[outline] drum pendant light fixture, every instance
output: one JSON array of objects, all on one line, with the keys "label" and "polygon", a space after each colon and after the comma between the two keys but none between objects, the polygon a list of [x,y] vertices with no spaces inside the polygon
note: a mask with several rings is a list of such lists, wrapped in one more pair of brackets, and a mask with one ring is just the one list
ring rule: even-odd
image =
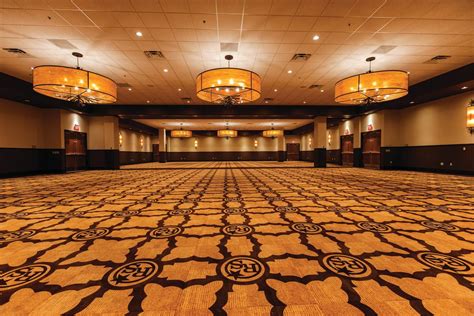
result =
[{"label": "drum pendant light fixture", "polygon": [[335,102],[345,104],[366,104],[384,102],[400,98],[408,94],[408,72],[397,70],[371,71],[371,62],[375,60],[375,57],[370,57],[365,60],[370,63],[368,72],[352,76],[338,81],[335,85]]},{"label": "drum pendant light fixture", "polygon": [[82,53],[74,52],[71,54],[77,58],[77,68],[70,67],[49,65],[38,66],[33,69],[33,89],[38,93],[54,98],[79,103],[80,105],[91,104],[103,104],[116,102],[117,98],[117,86],[115,82],[109,78],[96,73],[84,70],[79,67],[79,58],[83,57]]},{"label": "drum pendant light fixture", "polygon": [[225,139],[233,138],[238,136],[238,134],[237,130],[233,130],[229,129],[228,124],[228,122],[226,122],[226,129],[222,130],[218,130],[217,132],[217,136],[220,137],[227,138]]},{"label": "drum pendant light fixture", "polygon": [[171,137],[176,138],[188,138],[192,137],[192,131],[188,130],[183,130],[182,127],[183,123],[180,123],[180,127],[181,126],[179,130],[172,130],[171,133]]},{"label": "drum pendant light fixture", "polygon": [[272,128],[269,130],[265,130],[262,132],[262,136],[265,137],[272,138],[279,137],[284,135],[284,130],[278,130],[274,129],[273,124],[272,122]]},{"label": "drum pendant light fixture", "polygon": [[257,73],[244,69],[230,67],[230,62],[234,57],[231,55],[226,55],[225,58],[228,62],[228,68],[219,68],[207,70],[199,74],[196,79],[196,89],[197,97],[205,101],[218,104],[222,104],[227,106],[236,104],[240,104],[254,101],[260,98],[261,94],[261,78]]}]

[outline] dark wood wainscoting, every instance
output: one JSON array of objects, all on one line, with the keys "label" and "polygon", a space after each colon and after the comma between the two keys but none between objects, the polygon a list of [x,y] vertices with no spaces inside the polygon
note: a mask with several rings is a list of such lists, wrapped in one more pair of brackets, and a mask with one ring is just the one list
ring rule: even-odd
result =
[{"label": "dark wood wainscoting", "polygon": [[119,169],[120,166],[119,161],[119,150],[87,150],[88,164],[88,169]]},{"label": "dark wood wainscoting", "polygon": [[296,161],[300,160],[300,144],[298,143],[288,143],[287,142],[286,147],[287,160],[292,161]]},{"label": "dark wood wainscoting", "polygon": [[279,159],[279,153],[276,151],[272,152],[268,151],[263,151],[259,152],[171,152],[167,153],[168,161],[268,161],[272,160],[274,161]]},{"label": "dark wood wainscoting", "polygon": [[363,132],[361,135],[362,151],[362,155],[363,167],[369,168],[380,169],[380,161],[381,139],[381,130],[375,130],[377,131]]},{"label": "dark wood wainscoting", "polygon": [[314,162],[314,151],[312,150],[310,151],[300,151],[300,160],[304,161],[313,162]]},{"label": "dark wood wainscoting", "polygon": [[155,162],[159,162],[160,160],[159,144],[152,144],[152,150],[153,156],[152,161]]},{"label": "dark wood wainscoting", "polygon": [[402,147],[382,147],[381,152],[381,169],[393,169],[412,170],[438,172],[449,173],[474,175],[474,144],[457,144],[455,145],[412,146]]},{"label": "dark wood wainscoting", "polygon": [[119,156],[120,154],[120,165],[134,164],[152,162],[153,160],[153,152],[138,152],[124,151],[120,151]]},{"label": "dark wood wainscoting", "polygon": [[341,150],[337,149],[338,150],[327,150],[326,153],[326,161],[327,163],[336,164],[341,164]]},{"label": "dark wood wainscoting", "polygon": [[47,149],[25,148],[0,148],[0,176],[10,176],[43,173],[50,173],[65,172],[65,149]]},{"label": "dark wood wainscoting", "polygon": [[353,138],[353,134],[349,135],[344,135],[340,137],[341,151],[341,161],[342,165],[347,166],[353,166],[354,164],[354,157]]}]

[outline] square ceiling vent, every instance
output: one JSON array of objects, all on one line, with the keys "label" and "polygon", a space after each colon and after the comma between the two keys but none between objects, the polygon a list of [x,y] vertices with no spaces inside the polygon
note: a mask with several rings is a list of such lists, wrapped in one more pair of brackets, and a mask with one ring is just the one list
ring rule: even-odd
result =
[{"label": "square ceiling vent", "polygon": [[291,59],[291,61],[306,61],[313,55],[309,54],[301,53],[295,53]]},{"label": "square ceiling vent", "polygon": [[77,49],[77,47],[73,45],[73,44],[66,40],[62,39],[49,39],[47,40],[56,46],[62,49]]},{"label": "square ceiling vent", "polygon": [[28,53],[21,49],[17,48],[3,48],[3,50],[7,52],[16,56],[17,57],[32,57]]},{"label": "square ceiling vent", "polygon": [[237,52],[238,50],[238,43],[220,43],[220,48],[221,52]]},{"label": "square ceiling vent", "polygon": [[373,51],[371,52],[374,54],[386,54],[398,46],[388,45],[382,45]]},{"label": "square ceiling vent", "polygon": [[438,55],[424,62],[424,64],[437,64],[441,62],[450,58],[452,57],[448,55]]},{"label": "square ceiling vent", "polygon": [[144,51],[145,56],[150,59],[165,59],[165,58],[164,54],[160,51],[152,50],[148,51]]}]

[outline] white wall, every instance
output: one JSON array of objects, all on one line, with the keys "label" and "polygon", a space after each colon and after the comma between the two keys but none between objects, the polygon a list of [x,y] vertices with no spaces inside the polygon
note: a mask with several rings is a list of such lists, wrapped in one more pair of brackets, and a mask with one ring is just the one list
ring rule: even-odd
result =
[{"label": "white wall", "polygon": [[4,99],[0,99],[0,147],[5,148],[44,148],[55,149],[64,147],[64,142],[61,142],[61,138],[57,131],[60,129],[60,114],[59,110],[53,109],[44,109]]},{"label": "white wall", "polygon": [[[131,130],[121,128],[119,133],[122,135],[122,144],[119,149],[120,151],[141,152],[152,152],[152,139],[151,135],[139,133]],[[140,139],[143,139],[143,147],[140,143]],[[118,137],[117,140],[118,142]]]},{"label": "white wall", "polygon": [[[372,130],[381,130],[381,147],[400,146],[416,146],[433,145],[456,144],[470,144],[474,143],[474,135],[470,134],[466,127],[466,108],[470,101],[474,96],[472,92],[465,93],[445,98],[398,110],[384,110],[342,122],[339,126],[339,131],[340,135],[351,134],[357,133],[359,121],[360,132],[365,132],[369,131],[369,125],[372,125]],[[355,143],[353,147],[358,147]]]},{"label": "white wall", "polygon": [[332,128],[328,128],[326,134],[326,149],[329,150],[335,150],[340,149],[340,144],[339,129],[338,127],[334,127]]},{"label": "white wall", "polygon": [[[168,138],[169,152],[190,152],[194,151],[199,152],[222,152],[245,151],[278,151],[278,142],[277,138],[267,138],[260,136],[239,136],[235,138],[220,138],[216,136],[194,136],[190,138]],[[198,140],[198,147],[194,148],[194,141]],[[255,139],[259,143],[256,148],[254,144]]]}]

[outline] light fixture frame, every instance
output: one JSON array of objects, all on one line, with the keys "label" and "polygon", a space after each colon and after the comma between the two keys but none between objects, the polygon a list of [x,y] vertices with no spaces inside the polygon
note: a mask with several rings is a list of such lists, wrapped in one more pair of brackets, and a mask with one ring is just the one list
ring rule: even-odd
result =
[{"label": "light fixture frame", "polygon": [[[371,71],[371,63],[376,57],[370,57],[365,60],[370,63],[368,72],[358,74],[346,77],[336,82],[335,87],[334,98],[335,102],[343,104],[356,104],[363,105],[373,103],[379,103],[394,100],[402,97],[408,94],[409,88],[409,75],[407,71],[399,70],[389,70]],[[395,82],[403,80],[399,86],[391,86],[385,87],[370,85],[363,88],[361,86],[361,82],[374,82],[375,79],[366,79],[372,77],[376,77],[381,74],[385,74],[385,77],[396,76],[395,80],[391,79]],[[349,90],[349,85],[356,85],[356,89]],[[349,81],[357,81],[351,84],[347,84]],[[380,92],[380,93],[373,94],[370,92]],[[342,83],[346,83],[346,88]]]},{"label": "light fixture frame", "polygon": [[[196,77],[196,94],[199,99],[212,103],[228,105],[239,104],[251,102],[258,100],[261,96],[261,77],[257,73],[247,69],[230,67],[230,62],[234,57],[231,55],[226,55],[225,58],[228,62],[228,67],[224,67],[209,69],[199,73]],[[235,83],[228,82],[235,79]]]},{"label": "light fixture frame", "polygon": [[[34,67],[32,71],[33,79],[33,90],[38,93],[52,98],[69,101],[77,102],[82,105],[87,104],[109,104],[117,101],[117,85],[115,81],[108,77],[92,71],[85,70],[79,67],[79,61],[77,61],[77,67],[72,67],[57,65],[42,65]],[[73,55],[79,60],[83,55],[74,51]],[[100,82],[102,89],[97,89],[96,82]]]}]

